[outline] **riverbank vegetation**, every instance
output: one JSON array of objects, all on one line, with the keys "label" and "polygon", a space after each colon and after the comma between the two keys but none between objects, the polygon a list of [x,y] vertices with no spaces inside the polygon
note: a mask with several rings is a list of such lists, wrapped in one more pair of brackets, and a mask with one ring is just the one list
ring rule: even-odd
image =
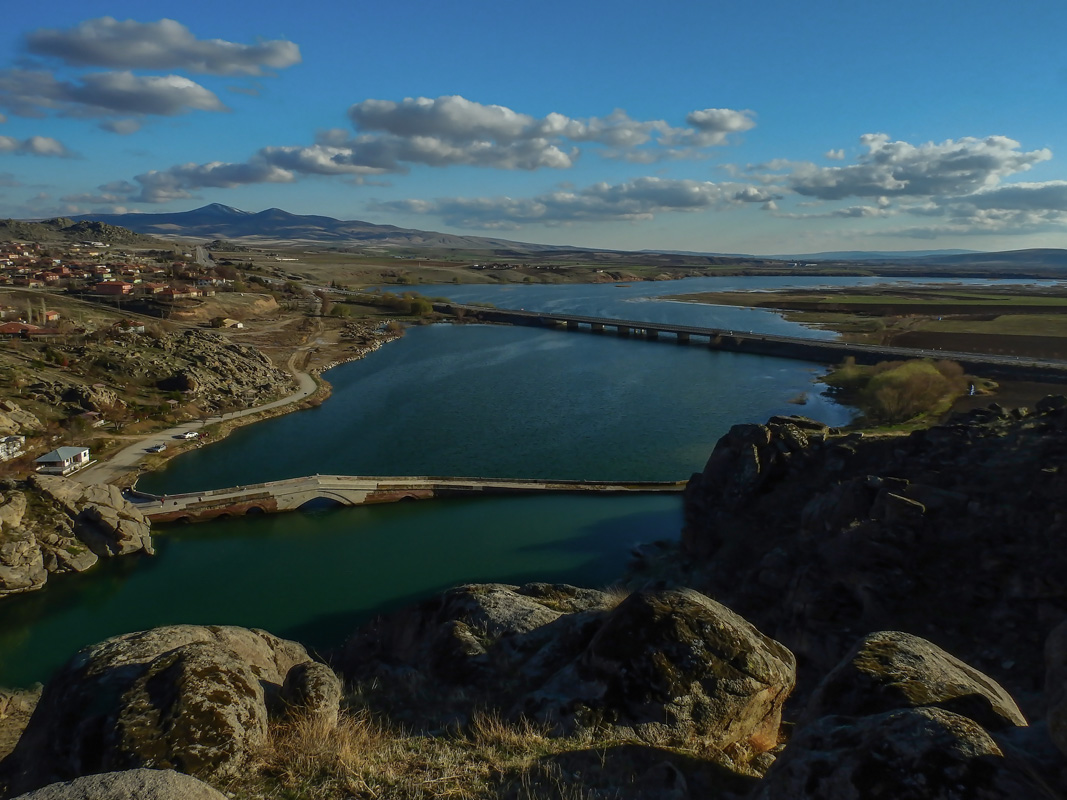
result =
[{"label": "riverbank vegetation", "polygon": [[848,358],[845,362],[821,379],[838,399],[861,410],[865,424],[890,424],[937,416],[948,411],[955,400],[968,392],[973,383],[957,363],[944,360],[935,361],[926,359],[882,362],[872,366],[857,365],[854,359]]}]

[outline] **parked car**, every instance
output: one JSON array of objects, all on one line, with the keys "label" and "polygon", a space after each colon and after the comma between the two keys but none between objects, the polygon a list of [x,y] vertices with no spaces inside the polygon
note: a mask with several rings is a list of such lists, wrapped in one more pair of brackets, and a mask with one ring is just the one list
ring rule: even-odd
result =
[{"label": "parked car", "polygon": [[176,435],[175,439],[176,438],[186,440],[198,438],[199,434],[194,431],[187,431]]},{"label": "parked car", "polygon": [[167,445],[162,443],[147,448],[147,451],[153,453],[158,453],[167,449]]}]

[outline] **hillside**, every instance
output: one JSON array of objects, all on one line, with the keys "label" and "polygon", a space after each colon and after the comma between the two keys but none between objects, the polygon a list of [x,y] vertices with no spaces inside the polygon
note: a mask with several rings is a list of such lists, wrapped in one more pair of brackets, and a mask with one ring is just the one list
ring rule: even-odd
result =
[{"label": "hillside", "polygon": [[97,241],[107,244],[117,244],[143,247],[160,246],[169,246],[164,242],[132,230],[105,222],[84,219],[76,220],[69,218],[54,218],[37,222],[10,219],[0,220],[0,241],[66,242]]}]

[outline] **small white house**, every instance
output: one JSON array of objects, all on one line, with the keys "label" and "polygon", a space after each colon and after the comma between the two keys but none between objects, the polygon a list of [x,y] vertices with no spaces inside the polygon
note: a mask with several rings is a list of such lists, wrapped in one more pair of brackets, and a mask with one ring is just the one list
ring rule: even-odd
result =
[{"label": "small white house", "polygon": [[34,460],[40,473],[66,475],[75,472],[89,464],[90,460],[89,447],[60,447]]}]

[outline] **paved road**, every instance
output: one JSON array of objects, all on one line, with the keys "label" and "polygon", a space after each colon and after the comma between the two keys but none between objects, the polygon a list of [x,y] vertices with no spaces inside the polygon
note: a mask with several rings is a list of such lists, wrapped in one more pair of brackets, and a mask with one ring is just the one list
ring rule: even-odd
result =
[{"label": "paved road", "polygon": [[228,413],[186,423],[147,435],[119,452],[105,462],[100,463],[73,474],[71,478],[87,484],[107,484],[115,481],[122,476],[137,469],[141,461],[148,455],[147,449],[158,444],[175,445],[175,436],[188,431],[198,431],[205,426],[227,420],[235,419],[300,401],[315,393],[317,385],[310,375],[292,368],[298,357],[303,355],[303,350],[298,350],[290,359],[290,367],[299,387],[296,392],[284,398],[256,407]]}]

